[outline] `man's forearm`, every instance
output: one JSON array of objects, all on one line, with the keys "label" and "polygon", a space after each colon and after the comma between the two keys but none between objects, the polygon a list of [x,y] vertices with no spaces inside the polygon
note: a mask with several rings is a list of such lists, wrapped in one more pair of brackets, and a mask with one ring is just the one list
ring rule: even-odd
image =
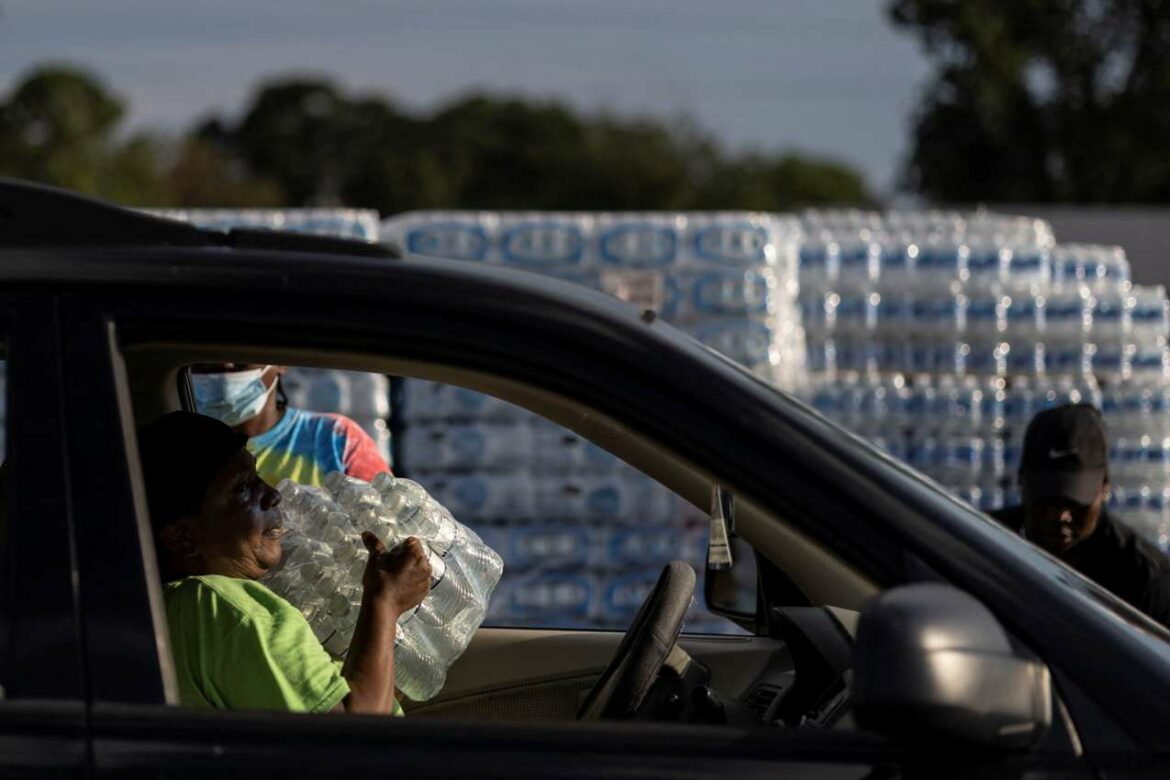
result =
[{"label": "man's forearm", "polygon": [[393,651],[398,613],[391,599],[385,596],[373,595],[366,592],[363,598],[351,643],[342,672],[350,687],[350,692],[344,701],[345,710],[350,713],[390,714],[393,708],[394,694],[394,666]]}]

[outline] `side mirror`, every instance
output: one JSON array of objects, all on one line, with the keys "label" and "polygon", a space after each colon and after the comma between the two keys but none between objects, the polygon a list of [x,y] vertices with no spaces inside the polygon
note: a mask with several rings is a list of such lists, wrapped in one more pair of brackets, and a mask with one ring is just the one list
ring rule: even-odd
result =
[{"label": "side mirror", "polygon": [[858,726],[896,736],[931,737],[1005,749],[1021,749],[1035,744],[1051,725],[1051,687],[1049,671],[1043,663],[1021,656],[1012,646],[1004,629],[986,607],[969,595],[948,585],[917,584],[891,589],[869,600],[861,613],[854,650],[852,700]]},{"label": "side mirror", "polygon": [[717,484],[713,489],[708,548],[703,586],[704,600],[710,612],[727,618],[751,631],[756,625],[759,599],[759,576],[754,551],[751,546],[735,535],[734,512],[734,499],[732,493]]}]

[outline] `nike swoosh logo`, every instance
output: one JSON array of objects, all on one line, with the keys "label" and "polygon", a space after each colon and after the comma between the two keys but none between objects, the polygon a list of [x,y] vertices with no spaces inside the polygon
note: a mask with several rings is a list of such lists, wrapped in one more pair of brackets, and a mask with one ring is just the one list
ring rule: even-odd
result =
[{"label": "nike swoosh logo", "polygon": [[1056,459],[1079,453],[1079,448],[1074,448],[1067,450],[1059,450],[1050,449],[1049,454],[1050,459]]}]

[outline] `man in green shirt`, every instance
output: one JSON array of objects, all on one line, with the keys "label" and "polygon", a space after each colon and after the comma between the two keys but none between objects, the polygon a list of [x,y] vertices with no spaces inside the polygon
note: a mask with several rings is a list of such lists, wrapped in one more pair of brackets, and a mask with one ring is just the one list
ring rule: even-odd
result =
[{"label": "man in green shirt", "polygon": [[214,419],[186,412],[173,412],[139,430],[139,451],[162,575],[171,647],[182,705],[226,709],[266,709],[314,712],[388,713],[395,712],[393,650],[398,616],[420,603],[429,588],[430,568],[421,543],[412,537],[389,552],[374,534],[362,534],[370,557],[362,579],[363,595],[359,616],[344,666],[339,667],[320,644],[301,612],[257,581],[281,561],[281,528],[280,495],[257,475],[253,456],[245,448],[247,437]]}]

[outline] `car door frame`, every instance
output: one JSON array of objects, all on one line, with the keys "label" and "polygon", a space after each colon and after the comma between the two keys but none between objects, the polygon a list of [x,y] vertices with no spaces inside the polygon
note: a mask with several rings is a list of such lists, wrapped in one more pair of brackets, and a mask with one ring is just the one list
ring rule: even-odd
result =
[{"label": "car door frame", "polygon": [[[71,292],[64,294],[68,360],[77,363],[71,376],[86,376],[88,387],[70,387],[67,414],[86,414],[86,436],[77,440],[71,467],[88,471],[73,490],[81,548],[82,593],[119,578],[108,600],[87,598],[85,624],[97,630],[113,625],[96,645],[87,647],[87,670],[92,677],[91,726],[95,774],[190,776],[210,770],[222,773],[263,770],[266,761],[304,773],[334,773],[393,764],[398,769],[450,776],[544,777],[553,766],[558,774],[581,776],[628,770],[632,761],[646,777],[753,775],[774,774],[779,762],[794,776],[819,776],[832,767],[852,777],[875,765],[939,759],[932,746],[901,746],[866,734],[786,732],[655,724],[520,724],[352,718],[321,718],[269,713],[207,713],[162,705],[175,701],[159,636],[166,630],[158,608],[159,585],[151,584],[152,548],[140,482],[131,464],[136,463],[129,395],[121,365],[119,327],[136,336],[143,323],[171,325],[156,332],[159,339],[235,331],[242,340],[278,345],[306,337],[267,320],[279,304],[258,305],[246,295],[226,295],[213,302],[203,294],[164,294],[155,299],[134,288]],[[326,331],[313,334],[313,348],[352,354],[384,352],[374,332],[330,314],[310,319]],[[1020,760],[1030,764],[1048,759],[1031,755]],[[1052,757],[1063,767],[1073,756]],[[459,339],[447,335],[448,349]]]},{"label": "car door frame", "polygon": [[63,405],[64,376],[57,299],[48,289],[8,288],[0,296],[0,326],[3,330],[6,366],[5,462],[3,467],[5,527],[0,552],[5,569],[2,595],[4,700],[0,701],[0,773],[7,777],[84,776],[88,764],[86,688],[77,586],[77,544],[70,516],[69,489],[74,476],[67,459],[67,435]]}]

